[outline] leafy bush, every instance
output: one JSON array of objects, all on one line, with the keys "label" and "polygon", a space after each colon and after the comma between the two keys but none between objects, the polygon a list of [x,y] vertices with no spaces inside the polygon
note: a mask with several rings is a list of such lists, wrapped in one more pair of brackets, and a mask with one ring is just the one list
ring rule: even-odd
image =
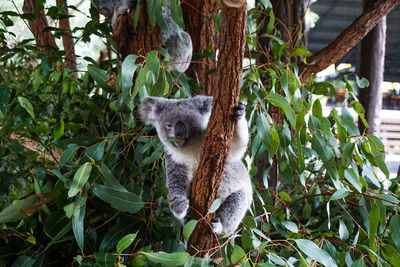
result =
[{"label": "leafy bush", "polygon": [[[272,32],[270,64],[261,66],[252,65],[244,70],[241,98],[247,98],[247,114],[251,136],[248,154],[244,160],[253,176],[260,172],[255,163],[264,158],[272,164],[275,158],[279,164],[280,179],[275,189],[268,186],[268,168],[254,184],[254,205],[243,222],[237,236],[221,241],[217,251],[209,251],[216,259],[189,256],[185,251],[185,237],[190,234],[192,223],[183,230],[169,211],[163,164],[163,149],[153,130],[139,122],[136,110],[142,98],[148,95],[178,97],[190,96],[192,80],[185,75],[166,71],[166,61],[160,61],[156,51],[148,52],[143,63],[135,63],[136,55],[130,55],[120,65],[114,60],[99,64],[87,57],[88,70],[79,75],[63,67],[62,53],[55,51],[51,57],[33,44],[31,40],[25,40],[12,47],[7,46],[9,16],[17,14],[4,12],[0,16],[4,26],[1,31],[0,110],[0,226],[0,265],[31,266],[77,263],[81,265],[112,266],[116,264],[179,266],[204,266],[238,264],[249,266],[309,266],[313,260],[327,266],[399,265],[400,237],[399,194],[398,178],[393,180],[386,190],[376,175],[376,167],[388,176],[383,145],[377,137],[360,133],[349,112],[351,104],[362,118],[363,109],[357,100],[351,83],[345,79],[346,99],[339,109],[334,109],[326,116],[322,113],[321,97],[327,94],[335,95],[335,88],[331,83],[312,80],[302,85],[297,66],[280,60],[285,51],[292,56],[306,56],[310,53],[303,47],[290,51],[287,44],[279,39],[279,32]],[[97,33],[96,24],[106,29],[96,18],[75,32],[82,31],[84,36]],[[248,46],[253,55],[260,55],[255,46],[257,32],[248,30]],[[248,29],[253,29],[260,13],[250,12]],[[270,113],[280,116],[280,123],[275,124]],[[272,15],[268,24],[275,25]]]}]

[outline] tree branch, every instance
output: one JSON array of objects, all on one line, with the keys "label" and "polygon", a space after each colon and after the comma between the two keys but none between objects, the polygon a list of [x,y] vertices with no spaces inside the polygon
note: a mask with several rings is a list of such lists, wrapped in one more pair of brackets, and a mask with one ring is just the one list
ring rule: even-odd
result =
[{"label": "tree branch", "polygon": [[161,45],[160,30],[158,26],[153,27],[150,23],[150,19],[149,19],[146,1],[140,1],[140,9],[137,27],[135,28],[133,24],[135,7],[132,7],[129,14],[125,14],[119,15],[113,29],[113,36],[119,52],[121,54],[122,60],[130,54],[143,55]]},{"label": "tree branch", "polygon": [[35,14],[34,21],[29,20],[29,27],[36,41],[37,46],[44,48],[45,46],[49,46],[56,47],[55,40],[53,36],[50,32],[44,32],[44,29],[48,27],[48,23],[43,10],[40,10],[36,15],[35,13],[35,7],[39,1],[37,0],[25,0],[22,8],[24,13],[28,14]]},{"label": "tree branch", "polygon": [[396,5],[400,4],[400,0],[378,0],[364,12],[345,30],[332,42],[330,44],[307,59],[309,63],[316,62],[312,65],[305,65],[303,62],[300,66],[300,74],[301,72],[303,81],[309,80],[312,74],[314,74],[322,70],[341,59],[346,54],[359,42],[366,36],[368,32],[374,28],[384,16],[388,14]]},{"label": "tree branch", "polygon": [[[60,19],[59,21],[59,25],[61,29],[65,30],[65,32],[63,36],[62,37],[65,54],[66,66],[72,70],[77,72],[76,58],[74,46],[74,41],[72,37],[70,25],[68,17],[64,19]],[[57,5],[60,7],[67,3],[67,0],[57,0]],[[65,8],[67,9],[63,12],[63,15],[69,16],[68,7]]]},{"label": "tree branch", "polygon": [[[246,15],[246,3],[239,8],[229,8],[223,4],[219,53],[216,80],[216,86],[214,91],[212,111],[203,143],[202,151],[199,166],[192,184],[191,195],[191,207],[199,212],[207,218],[208,222],[212,219],[206,214],[216,197],[224,169],[233,133],[234,122],[233,119],[233,107],[238,104],[240,87],[239,82],[241,77],[243,56],[244,54]],[[217,241],[208,225],[204,220],[200,220],[188,241],[188,252],[193,255],[198,253],[203,255],[210,249],[218,245]],[[200,219],[198,215],[191,211],[191,217]]]}]

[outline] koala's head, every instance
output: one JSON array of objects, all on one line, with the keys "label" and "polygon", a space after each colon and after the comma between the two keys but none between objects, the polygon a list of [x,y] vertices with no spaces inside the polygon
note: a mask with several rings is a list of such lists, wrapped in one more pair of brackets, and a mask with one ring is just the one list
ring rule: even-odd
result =
[{"label": "koala's head", "polygon": [[156,97],[149,97],[145,98],[140,106],[140,115],[145,124],[153,125],[156,129],[159,137],[162,142],[165,145],[169,144],[176,148],[181,149],[191,147],[191,146],[201,144],[203,136],[206,130],[212,106],[212,97],[206,96],[197,96],[193,98],[180,100],[172,99],[168,99]]}]

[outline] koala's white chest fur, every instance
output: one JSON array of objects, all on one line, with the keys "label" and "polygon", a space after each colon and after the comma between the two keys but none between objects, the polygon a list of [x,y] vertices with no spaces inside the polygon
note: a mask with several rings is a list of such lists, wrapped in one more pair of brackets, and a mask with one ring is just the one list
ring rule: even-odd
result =
[{"label": "koala's white chest fur", "polygon": [[198,168],[200,159],[201,148],[195,149],[190,149],[186,150],[178,149],[170,145],[165,145],[166,152],[171,155],[173,155],[173,158],[176,163],[184,165],[189,170],[188,177],[189,184],[192,180]]}]

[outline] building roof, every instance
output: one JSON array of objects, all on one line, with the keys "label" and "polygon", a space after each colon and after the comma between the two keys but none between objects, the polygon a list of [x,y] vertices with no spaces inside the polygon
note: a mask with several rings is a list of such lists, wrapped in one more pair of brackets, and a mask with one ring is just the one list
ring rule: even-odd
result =
[{"label": "building roof", "polygon": [[[308,48],[313,54],[326,46],[332,41],[344,30],[362,13],[363,7],[363,0],[319,0],[311,5],[311,10],[319,15],[319,19],[314,28],[311,29],[308,34]],[[385,69],[384,77],[385,81],[400,82],[400,7],[398,6],[389,13],[387,17],[387,33],[386,46]],[[343,58],[338,63],[346,62],[358,67],[360,50],[359,44],[354,48]]]}]

